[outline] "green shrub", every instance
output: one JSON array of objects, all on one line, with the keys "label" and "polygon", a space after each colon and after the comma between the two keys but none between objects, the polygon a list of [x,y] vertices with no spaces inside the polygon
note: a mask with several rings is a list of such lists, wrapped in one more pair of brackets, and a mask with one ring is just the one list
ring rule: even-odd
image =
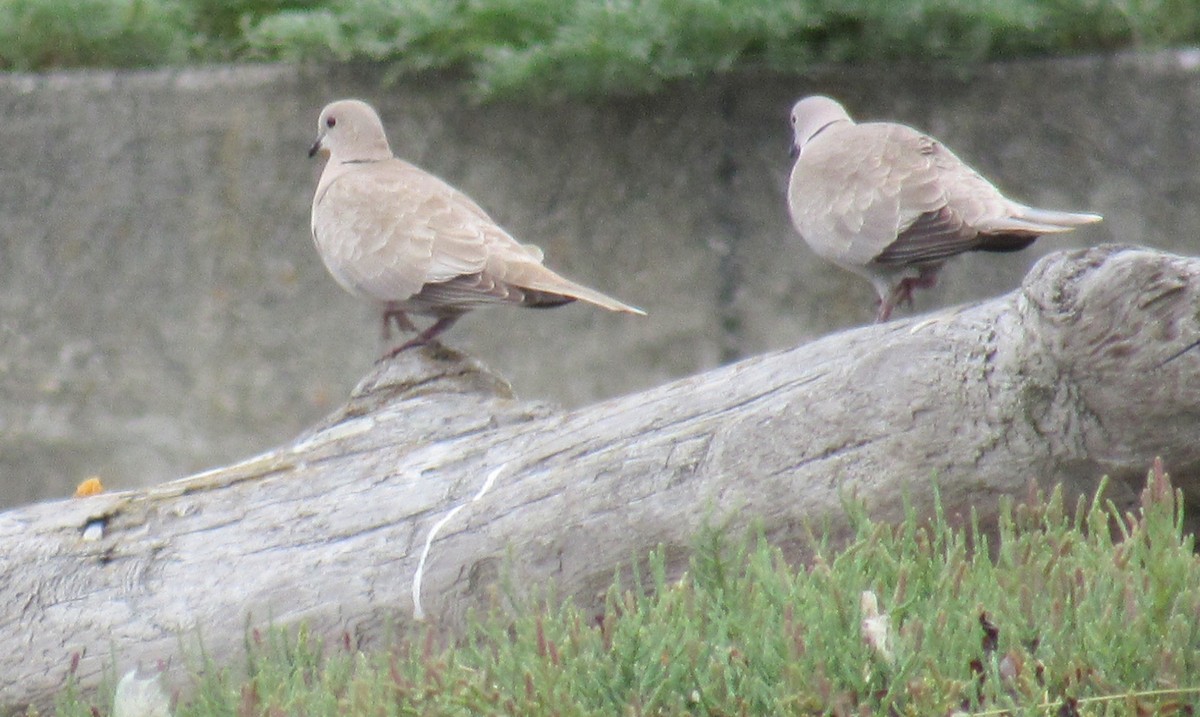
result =
[{"label": "green shrub", "polygon": [[391,62],[401,71],[451,67],[469,72],[477,94],[488,97],[521,93],[590,95],[645,93],[673,80],[706,77],[738,67],[763,67],[784,72],[801,72],[814,63],[937,59],[961,63],[1021,56],[1174,45],[1200,41],[1200,3],[1190,0],[716,0],[181,0],[0,0],[0,69],[39,69],[74,66],[144,66],[191,61],[234,60],[373,60]]},{"label": "green shrub", "polygon": [[25,70],[75,66],[100,66],[123,67],[148,66],[181,62],[188,56],[190,31],[188,15],[179,4],[170,0],[74,0],[70,3],[59,0],[3,0],[0,4],[0,67]]},{"label": "green shrub", "polygon": [[[686,575],[669,580],[661,553],[652,555],[624,582],[614,582],[598,615],[547,595],[533,601],[505,596],[510,609],[479,616],[462,639],[447,646],[432,632],[409,634],[370,653],[357,650],[349,636],[328,645],[302,630],[250,634],[244,671],[202,660],[177,717],[288,715],[618,715],[949,714],[957,710],[986,714],[1183,714],[1200,696],[1200,563],[1182,529],[1181,496],[1157,473],[1136,512],[1122,515],[1100,498],[1068,508],[1057,491],[1049,499],[1005,508],[994,548],[975,528],[952,528],[939,512],[930,522],[911,515],[898,526],[871,522],[858,505],[849,506],[857,537],[839,550],[817,541],[812,562],[795,567],[760,536],[741,542],[711,529],[699,536]],[[863,631],[864,591],[873,594],[891,623],[884,644]],[[71,690],[58,709],[62,717],[89,717],[90,702]]]}]

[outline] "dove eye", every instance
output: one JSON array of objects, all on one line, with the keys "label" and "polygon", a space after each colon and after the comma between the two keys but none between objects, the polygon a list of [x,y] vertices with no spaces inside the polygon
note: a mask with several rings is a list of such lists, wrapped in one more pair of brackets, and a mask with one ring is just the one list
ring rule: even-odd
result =
[{"label": "dove eye", "polygon": [[328,128],[333,128],[336,124],[336,118],[332,116],[327,118],[325,123]]}]

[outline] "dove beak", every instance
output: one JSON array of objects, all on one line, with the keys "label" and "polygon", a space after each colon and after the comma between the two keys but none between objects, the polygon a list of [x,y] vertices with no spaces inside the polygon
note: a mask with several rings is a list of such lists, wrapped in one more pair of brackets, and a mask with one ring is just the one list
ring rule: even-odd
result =
[{"label": "dove beak", "polygon": [[319,136],[311,147],[308,152],[308,157],[312,158],[320,151],[322,150],[322,146],[323,136]]}]

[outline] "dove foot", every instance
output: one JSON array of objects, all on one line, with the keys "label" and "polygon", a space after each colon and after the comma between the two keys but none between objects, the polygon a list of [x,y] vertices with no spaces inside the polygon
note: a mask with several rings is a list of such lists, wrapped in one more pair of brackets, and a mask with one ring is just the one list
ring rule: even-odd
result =
[{"label": "dove foot", "polygon": [[[430,344],[435,338],[448,329],[461,317],[457,315],[440,318],[426,329],[414,337],[387,352],[380,360],[388,360],[409,349]],[[415,328],[402,312],[397,312],[407,322],[409,327]]]},{"label": "dove foot", "polygon": [[934,287],[937,282],[937,273],[939,266],[920,267],[918,276],[902,278],[886,298],[880,301],[875,323],[882,323],[887,321],[895,307],[904,304],[911,306],[913,302],[913,290],[918,289],[926,289]]}]

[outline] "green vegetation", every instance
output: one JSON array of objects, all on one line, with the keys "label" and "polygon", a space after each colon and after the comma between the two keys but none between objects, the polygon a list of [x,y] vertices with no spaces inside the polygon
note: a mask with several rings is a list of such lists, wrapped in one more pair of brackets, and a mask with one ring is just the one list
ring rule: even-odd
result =
[{"label": "green vegetation", "polygon": [[[306,632],[253,634],[245,670],[209,665],[186,691],[196,696],[178,707],[177,717],[320,715],[763,715],[854,714],[945,715],[959,709],[971,714],[1189,714],[1200,697],[1200,567],[1190,537],[1183,537],[1181,498],[1157,470],[1136,513],[1122,515],[1102,500],[1065,507],[1060,494],[1005,509],[995,549],[974,529],[953,529],[940,514],[930,523],[911,516],[899,526],[871,522],[856,505],[849,507],[858,537],[838,551],[817,540],[817,558],[797,570],[760,538],[743,547],[714,531],[701,536],[687,574],[677,582],[666,579],[661,558],[653,555],[633,585],[614,584],[599,617],[550,598],[512,613],[481,617],[463,641],[446,647],[428,633],[367,654],[352,648],[348,637],[336,646],[323,646]],[[892,624],[867,640],[863,628],[862,592],[871,591]],[[109,713],[104,696],[94,710],[82,695],[64,694],[57,714],[67,717]]]},{"label": "green vegetation", "polygon": [[965,62],[1013,56],[1195,43],[1200,39],[1200,4],[1192,0],[769,0],[193,0],[0,0],[0,69],[34,70],[70,66],[150,66],[188,61],[366,59],[393,62],[400,71],[442,68],[468,71],[480,95],[491,96],[522,92],[592,94],[645,92],[673,79],[703,76],[741,66],[756,66],[794,73],[818,62],[942,59]]}]

